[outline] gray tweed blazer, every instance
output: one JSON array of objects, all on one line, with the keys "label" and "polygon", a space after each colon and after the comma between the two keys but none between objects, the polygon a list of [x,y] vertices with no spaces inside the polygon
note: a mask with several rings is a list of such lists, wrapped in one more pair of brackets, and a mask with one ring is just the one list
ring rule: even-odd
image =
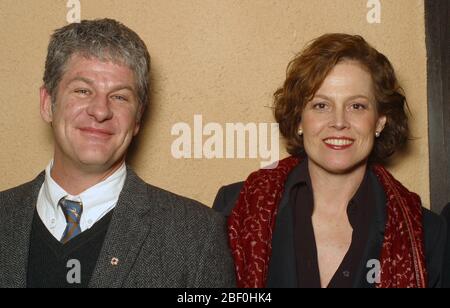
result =
[{"label": "gray tweed blazer", "polygon": [[[113,288],[128,287],[163,287],[198,288],[235,287],[235,278],[232,258],[228,247],[224,218],[200,203],[178,196],[145,183],[128,167],[127,178],[114,213],[89,286]],[[0,193],[0,288],[19,288],[26,287],[28,258],[31,228],[39,191],[44,181],[44,172],[33,181],[13,189]],[[112,258],[119,259],[118,265],[113,265]]]}]

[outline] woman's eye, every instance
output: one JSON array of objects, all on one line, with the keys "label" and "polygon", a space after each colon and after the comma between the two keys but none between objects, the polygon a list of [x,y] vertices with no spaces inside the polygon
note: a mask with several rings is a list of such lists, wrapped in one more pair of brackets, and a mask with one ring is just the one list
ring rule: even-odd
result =
[{"label": "woman's eye", "polygon": [[328,106],[324,103],[315,103],[314,105],[313,103],[313,108],[315,109],[322,110],[326,108]]},{"label": "woman's eye", "polygon": [[357,110],[363,110],[367,109],[366,105],[364,104],[359,103],[355,103],[351,105],[352,109]]}]

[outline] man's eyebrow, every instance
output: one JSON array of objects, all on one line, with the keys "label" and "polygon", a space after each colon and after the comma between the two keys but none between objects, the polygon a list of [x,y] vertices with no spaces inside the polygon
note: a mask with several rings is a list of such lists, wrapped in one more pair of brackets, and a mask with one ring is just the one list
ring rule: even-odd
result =
[{"label": "man's eyebrow", "polygon": [[[114,87],[113,87],[111,91],[126,90],[128,90],[134,93],[136,92],[135,88],[132,86],[125,84],[120,84]],[[88,84],[92,86],[94,83],[94,81],[88,78],[77,76],[70,80],[69,83],[70,84],[76,81],[80,81]]]},{"label": "man's eyebrow", "polygon": [[128,90],[134,93],[136,92],[134,88],[135,87],[133,87],[129,85],[123,84],[124,85],[120,84],[112,88],[111,92],[122,90]]},{"label": "man's eyebrow", "polygon": [[77,76],[70,80],[68,84],[70,84],[76,81],[81,81],[86,83],[90,85],[93,85],[94,83],[94,81],[90,79],[83,77]]}]

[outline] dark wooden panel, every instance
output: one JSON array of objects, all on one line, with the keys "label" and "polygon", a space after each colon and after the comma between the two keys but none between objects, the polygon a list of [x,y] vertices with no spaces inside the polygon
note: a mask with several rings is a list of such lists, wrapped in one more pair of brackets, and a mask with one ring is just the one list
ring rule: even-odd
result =
[{"label": "dark wooden panel", "polygon": [[425,0],[426,34],[427,53],[428,59],[427,65],[428,75],[428,102],[429,136],[430,164],[430,181],[431,207],[433,211],[440,213],[442,209],[450,200],[450,100],[449,96],[450,80],[450,28],[450,21],[449,0]]}]

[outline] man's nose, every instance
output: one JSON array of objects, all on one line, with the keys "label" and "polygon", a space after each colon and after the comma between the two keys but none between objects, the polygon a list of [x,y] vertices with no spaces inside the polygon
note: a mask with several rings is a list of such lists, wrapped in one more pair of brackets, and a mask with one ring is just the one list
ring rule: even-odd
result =
[{"label": "man's nose", "polygon": [[108,120],[112,118],[113,114],[110,104],[109,96],[105,95],[96,95],[92,101],[91,101],[89,106],[87,109],[87,113],[91,116],[95,118],[97,122],[103,122]]}]

